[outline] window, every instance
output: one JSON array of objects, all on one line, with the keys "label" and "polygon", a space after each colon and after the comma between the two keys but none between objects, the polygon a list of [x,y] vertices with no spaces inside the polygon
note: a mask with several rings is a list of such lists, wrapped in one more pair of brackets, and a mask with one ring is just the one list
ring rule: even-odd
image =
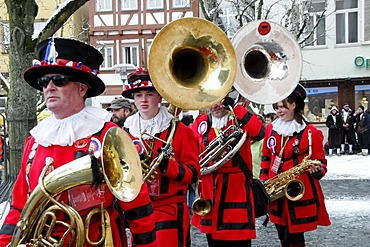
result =
[{"label": "window", "polygon": [[370,108],[369,107],[368,101],[370,98],[370,85],[356,85],[355,88],[355,99],[356,105],[352,107],[356,110],[358,106],[362,105],[365,109],[365,111]]},{"label": "window", "polygon": [[185,7],[190,7],[190,3],[189,0],[173,0],[173,6],[174,8]]},{"label": "window", "polygon": [[163,0],[147,0],[147,9],[156,9],[163,8]]},{"label": "window", "polygon": [[[2,28],[3,26],[2,32],[3,38],[2,36],[3,52],[8,54],[9,50],[10,36],[9,23],[2,23]],[[34,32],[33,37],[37,37],[43,29],[45,27],[46,23],[45,21],[43,22],[39,21],[35,21],[34,24]]]},{"label": "window", "polygon": [[122,5],[121,9],[124,11],[131,10],[137,10],[138,8],[138,0],[123,0],[125,1],[121,1]]},{"label": "window", "polygon": [[112,0],[96,0],[96,12],[107,11],[112,11]]},{"label": "window", "polygon": [[324,12],[326,7],[325,5],[325,1],[323,0],[312,0],[312,2],[311,2],[306,5],[305,6],[305,10],[308,14],[308,24],[306,30],[306,34],[308,37],[304,44],[307,46],[313,46],[326,45],[326,19],[325,21],[326,16],[322,13]]},{"label": "window", "polygon": [[122,63],[127,64],[132,64],[136,67],[138,67],[139,63],[138,64],[139,58],[139,54],[138,50],[139,50],[138,46],[124,46],[123,49],[123,59]]},{"label": "window", "polygon": [[37,37],[43,29],[45,26],[47,22],[45,21],[41,22],[41,21],[39,22],[34,22],[34,32],[33,36],[36,36]]},{"label": "window", "polygon": [[114,57],[113,56],[113,46],[102,46],[97,49],[102,53],[104,60],[101,66],[101,69],[111,69],[113,66]]},{"label": "window", "polygon": [[307,96],[305,105],[304,113],[309,122],[325,122],[330,110],[330,107],[334,105],[338,106],[338,87],[334,86],[330,87],[324,87],[310,88],[306,88]]},{"label": "window", "polygon": [[10,36],[9,23],[4,23],[2,24],[3,30],[2,35],[3,33],[3,40],[2,38],[3,44],[2,42],[3,46],[3,53],[7,53],[9,52]]},{"label": "window", "polygon": [[238,21],[235,17],[237,16],[236,10],[233,6],[229,6],[222,9],[222,11],[219,16],[221,20],[218,21],[218,26],[224,30],[225,30],[228,37],[230,37],[234,36],[234,35],[238,29],[239,26]]},{"label": "window", "polygon": [[354,43],[358,42],[358,0],[336,0],[336,44]]}]

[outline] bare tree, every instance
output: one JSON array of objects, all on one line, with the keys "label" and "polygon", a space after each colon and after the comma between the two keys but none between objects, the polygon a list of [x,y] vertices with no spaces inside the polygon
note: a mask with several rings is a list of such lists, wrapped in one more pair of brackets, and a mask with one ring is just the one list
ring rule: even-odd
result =
[{"label": "bare tree", "polygon": [[13,182],[20,168],[23,149],[23,143],[29,134],[29,130],[36,125],[36,106],[38,101],[37,92],[24,81],[23,76],[24,71],[30,66],[35,55],[35,47],[38,42],[53,35],[57,30],[61,28],[71,15],[89,0],[66,0],[64,3],[60,4],[48,21],[45,27],[36,39],[32,37],[34,30],[34,23],[39,7],[35,0],[22,0],[18,1],[10,0],[5,0],[6,5],[9,17],[10,37],[9,54],[10,90],[9,89],[6,111],[8,126],[10,158],[10,164],[7,168]]},{"label": "bare tree", "polygon": [[[296,38],[299,44],[303,47],[310,44],[319,38],[319,36],[314,37],[315,31],[319,28],[322,21],[325,17],[326,11],[325,9],[314,9],[318,6],[316,2],[311,0],[304,1],[296,0],[206,0],[208,1],[200,0],[200,7],[205,18],[213,22],[226,32],[229,30],[235,30],[231,33],[227,33],[231,36],[240,28],[253,20],[270,19],[275,21],[287,28]],[[230,14],[225,18],[225,12],[227,9],[229,13],[233,13],[233,17],[236,21],[232,22],[226,20],[230,20]],[[314,13],[316,13],[316,18],[310,18]],[[326,0],[319,3],[326,5]]]}]

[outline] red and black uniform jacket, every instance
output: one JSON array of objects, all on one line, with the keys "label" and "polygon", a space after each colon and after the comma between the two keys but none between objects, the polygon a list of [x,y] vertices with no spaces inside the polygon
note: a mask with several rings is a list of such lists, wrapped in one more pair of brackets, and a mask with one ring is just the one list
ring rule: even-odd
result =
[{"label": "red and black uniform jacket", "polygon": [[[250,146],[251,139],[260,140],[264,137],[264,128],[261,121],[256,114],[251,113],[242,106],[238,105],[233,109],[241,127],[247,134],[247,138],[235,156],[221,167],[211,173],[201,176],[201,182],[199,188],[199,193],[201,198],[209,201],[212,206],[211,212],[205,216],[193,215],[192,224],[198,228],[204,233],[211,234],[213,239],[222,240],[243,240],[252,239],[256,237],[254,213],[253,198],[251,187],[252,178],[248,174],[245,169],[252,171],[252,158]],[[195,120],[191,128],[195,134],[200,148],[199,152],[203,151],[209,143],[217,137],[215,129],[211,127],[211,115],[201,114]],[[223,130],[235,122],[230,119]]]},{"label": "red and black uniform jacket", "polygon": [[[271,169],[276,155],[280,155],[283,146],[282,163],[278,169],[278,173],[284,172],[296,166],[300,165],[304,157],[308,156],[309,152],[309,145],[308,130],[312,131],[312,154],[310,159],[322,161],[322,171],[314,175],[306,172],[295,178],[302,181],[305,187],[305,192],[302,198],[297,201],[293,201],[289,200],[285,197],[280,198],[272,202],[269,207],[270,220],[274,223],[282,225],[287,225],[290,233],[297,233],[309,231],[316,229],[318,225],[326,226],[331,224],[325,206],[323,193],[319,181],[327,172],[327,159],[326,161],[323,145],[323,133],[310,123],[300,133],[296,133],[287,140],[287,136],[283,138],[272,129],[273,125],[271,124],[266,127],[266,133],[262,150],[262,158],[260,175],[260,179],[265,180],[273,178],[277,175]],[[267,145],[269,138],[275,138],[276,141],[274,147]]]},{"label": "red and black uniform jacket", "polygon": [[[35,140],[31,135],[25,142],[24,152],[21,169],[13,189],[13,199],[9,213],[0,232],[0,247],[6,246],[10,242],[23,208],[25,207],[29,195],[35,188],[38,183],[39,176],[45,164],[46,157],[52,157],[54,160],[54,167],[58,168],[86,154],[91,142],[95,148],[100,149],[104,137],[108,129],[118,127],[112,123],[106,123],[103,129],[98,133],[90,137],[76,141],[73,146],[61,146],[53,145],[48,147],[44,147],[38,144],[35,150]],[[123,210],[133,236],[133,241],[136,246],[157,246],[155,239],[155,233],[154,216],[152,207],[146,184],[143,184],[137,197],[132,202],[123,202],[118,200],[119,205]],[[103,206],[108,212],[110,217],[114,246],[127,246],[126,227],[122,218],[113,206],[115,197],[105,185]],[[97,241],[101,233],[101,224],[100,215],[91,219],[89,230],[89,238],[93,241]],[[56,197],[59,202],[70,204],[67,193],[71,190],[66,190]],[[78,211],[84,221],[86,216],[92,209],[101,207],[101,204],[89,208]],[[62,219],[68,220],[64,214],[56,214],[60,221]],[[60,235],[59,228],[56,228],[55,236]],[[35,154],[30,156],[30,152],[36,152]],[[85,241],[84,246],[90,246]]]},{"label": "red and black uniform jacket", "polygon": [[[157,169],[157,174],[156,178],[159,183],[159,187],[153,186],[158,189],[157,194],[151,196],[155,215],[157,240],[161,246],[185,246],[189,240],[190,220],[190,212],[186,203],[186,191],[190,185],[198,181],[200,174],[196,140],[191,130],[181,122],[178,121],[172,142],[172,154],[168,161],[163,161]],[[150,160],[153,160],[158,156],[160,148],[166,145],[162,141],[155,139],[145,140],[152,147],[153,153]],[[172,125],[162,132],[155,135],[159,139],[167,141]],[[150,191],[153,185],[149,185]]]}]

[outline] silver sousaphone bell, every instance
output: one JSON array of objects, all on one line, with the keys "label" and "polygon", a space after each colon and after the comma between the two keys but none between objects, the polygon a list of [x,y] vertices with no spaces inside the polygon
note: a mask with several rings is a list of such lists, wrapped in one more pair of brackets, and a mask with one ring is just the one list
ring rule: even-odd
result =
[{"label": "silver sousaphone bell", "polygon": [[302,58],[300,46],[292,34],[285,28],[280,25],[270,21],[262,20],[264,21],[254,21],[244,26],[236,32],[232,40],[237,56],[237,65],[238,63],[237,73],[234,85],[235,89],[243,96],[250,101],[259,104],[274,104],[284,99],[290,95],[296,87],[300,79],[302,70]]}]

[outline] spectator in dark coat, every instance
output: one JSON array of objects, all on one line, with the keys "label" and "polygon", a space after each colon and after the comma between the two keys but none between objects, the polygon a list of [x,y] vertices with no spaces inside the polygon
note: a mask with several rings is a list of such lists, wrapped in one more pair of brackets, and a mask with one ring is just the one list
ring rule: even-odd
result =
[{"label": "spectator in dark coat", "polygon": [[370,119],[370,115],[364,111],[364,107],[361,105],[359,106],[358,106],[357,110],[354,115],[356,116],[356,132],[358,137],[358,141],[361,148],[361,152],[357,154],[368,156],[369,140]]},{"label": "spectator in dark coat", "polygon": [[326,125],[329,129],[328,134],[329,152],[329,156],[333,155],[333,150],[336,150],[336,153],[338,156],[341,155],[340,149],[341,145],[342,131],[341,127],[342,125],[342,119],[339,112],[337,107],[333,106],[330,111],[330,113],[326,120]]},{"label": "spectator in dark coat", "polygon": [[345,103],[341,111],[342,121],[343,119],[342,130],[341,153],[345,153],[345,147],[347,143],[348,145],[348,153],[351,154],[353,153],[353,146],[355,143],[355,131],[354,126],[356,117],[353,116],[353,115],[355,111],[351,109],[348,103]]}]

